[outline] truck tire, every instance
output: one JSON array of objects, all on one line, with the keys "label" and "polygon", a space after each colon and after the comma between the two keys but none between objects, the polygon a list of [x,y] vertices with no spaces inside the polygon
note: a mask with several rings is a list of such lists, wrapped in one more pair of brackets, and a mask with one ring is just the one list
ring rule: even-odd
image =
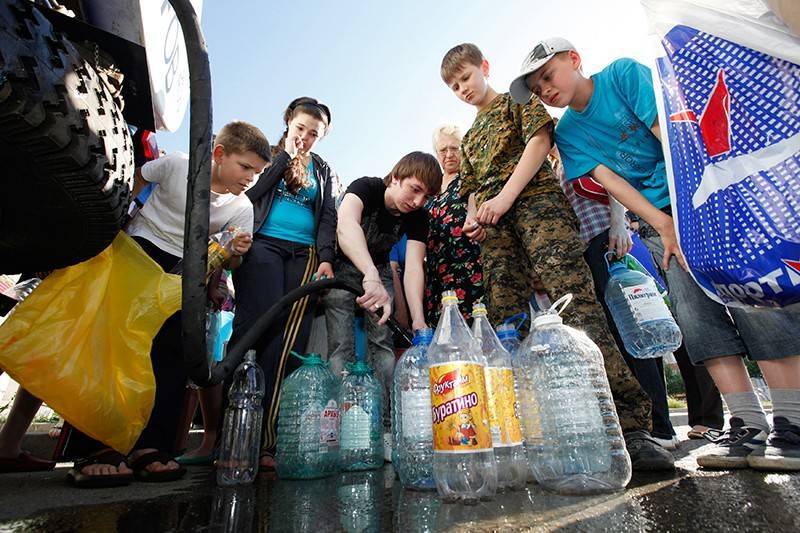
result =
[{"label": "truck tire", "polygon": [[130,135],[120,110],[95,70],[28,0],[1,0],[0,5],[0,273],[49,270],[77,263],[94,256],[110,244],[119,230],[127,209],[134,169]]}]

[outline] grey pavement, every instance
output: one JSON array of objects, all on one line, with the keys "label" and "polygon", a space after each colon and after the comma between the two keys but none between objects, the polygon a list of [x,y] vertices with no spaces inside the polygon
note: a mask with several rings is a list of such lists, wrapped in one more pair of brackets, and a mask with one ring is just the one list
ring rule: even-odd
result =
[{"label": "grey pavement", "polygon": [[[68,466],[61,466],[54,472],[31,474],[7,474],[0,476],[0,532],[15,531],[310,531],[317,533],[332,531],[664,531],[672,532],[707,531],[800,531],[800,474],[741,471],[705,471],[698,469],[694,457],[705,441],[683,441],[676,452],[677,468],[674,472],[636,474],[625,492],[587,497],[561,496],[544,491],[537,485],[529,485],[525,491],[500,494],[492,501],[469,507],[440,503],[435,493],[402,491],[390,465],[373,472],[342,474],[327,479],[297,482],[260,478],[254,486],[237,489],[216,488],[211,468],[192,468],[185,480],[164,484],[135,483],[125,488],[81,490],[68,487],[63,478]],[[685,438],[688,426],[678,426],[679,437]]]}]

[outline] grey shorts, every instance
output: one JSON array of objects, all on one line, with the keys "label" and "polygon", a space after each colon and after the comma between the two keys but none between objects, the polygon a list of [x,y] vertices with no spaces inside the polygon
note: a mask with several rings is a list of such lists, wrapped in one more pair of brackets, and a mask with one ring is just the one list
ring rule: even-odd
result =
[{"label": "grey shorts", "polygon": [[[694,281],[690,275],[682,269],[673,255],[670,261],[669,271],[661,274],[667,282],[673,312],[683,335],[685,346],[693,364],[698,365],[709,359],[733,355],[741,355],[757,361],[783,358],[800,354],[800,310],[757,309],[747,310],[736,308],[728,308],[710,299]],[[653,256],[655,263],[660,266],[663,255],[663,246],[660,238],[653,228],[641,220],[640,225],[640,237]]]}]

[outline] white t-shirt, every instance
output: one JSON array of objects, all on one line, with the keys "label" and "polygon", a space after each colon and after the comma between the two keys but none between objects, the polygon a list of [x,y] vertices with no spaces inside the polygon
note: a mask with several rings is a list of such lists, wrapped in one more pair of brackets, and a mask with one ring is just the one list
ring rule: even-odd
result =
[{"label": "white t-shirt", "polygon": [[[143,207],[128,228],[128,233],[133,236],[140,236],[150,241],[164,251],[181,258],[183,253],[184,232],[189,156],[183,153],[176,152],[146,163],[141,169],[142,176],[146,181],[158,184]],[[253,231],[254,218],[252,203],[244,193],[237,196],[231,193],[221,194],[211,191],[209,235],[220,232],[225,227],[234,226],[249,232]]]}]

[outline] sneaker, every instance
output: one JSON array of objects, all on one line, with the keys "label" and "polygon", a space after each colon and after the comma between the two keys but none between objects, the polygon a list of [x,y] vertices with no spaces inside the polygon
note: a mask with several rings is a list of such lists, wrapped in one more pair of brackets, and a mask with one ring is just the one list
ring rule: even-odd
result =
[{"label": "sneaker", "polygon": [[699,466],[712,469],[735,469],[748,467],[748,457],[751,453],[763,451],[767,438],[767,434],[759,428],[745,426],[743,420],[738,417],[732,417],[730,421],[730,428],[725,431],[710,429],[704,433],[704,437],[715,445],[697,457],[696,459]]},{"label": "sneaker", "polygon": [[627,449],[631,459],[632,467],[634,471],[647,471],[670,470],[674,469],[674,458],[670,452],[665,449],[646,430],[637,430],[628,432],[624,434]]},{"label": "sneaker", "polygon": [[767,446],[763,450],[755,451],[747,458],[749,466],[755,469],[764,470],[787,471],[800,471],[800,426],[791,423],[784,417],[773,418],[773,428],[768,438]]},{"label": "sneaker", "polygon": [[384,454],[384,458],[385,462],[392,462],[393,437],[391,432],[387,432],[383,434]]},{"label": "sneaker", "polygon": [[666,439],[655,437],[651,435],[652,439],[660,445],[665,449],[671,451],[677,450],[679,446],[679,439],[675,435],[670,438]]}]

